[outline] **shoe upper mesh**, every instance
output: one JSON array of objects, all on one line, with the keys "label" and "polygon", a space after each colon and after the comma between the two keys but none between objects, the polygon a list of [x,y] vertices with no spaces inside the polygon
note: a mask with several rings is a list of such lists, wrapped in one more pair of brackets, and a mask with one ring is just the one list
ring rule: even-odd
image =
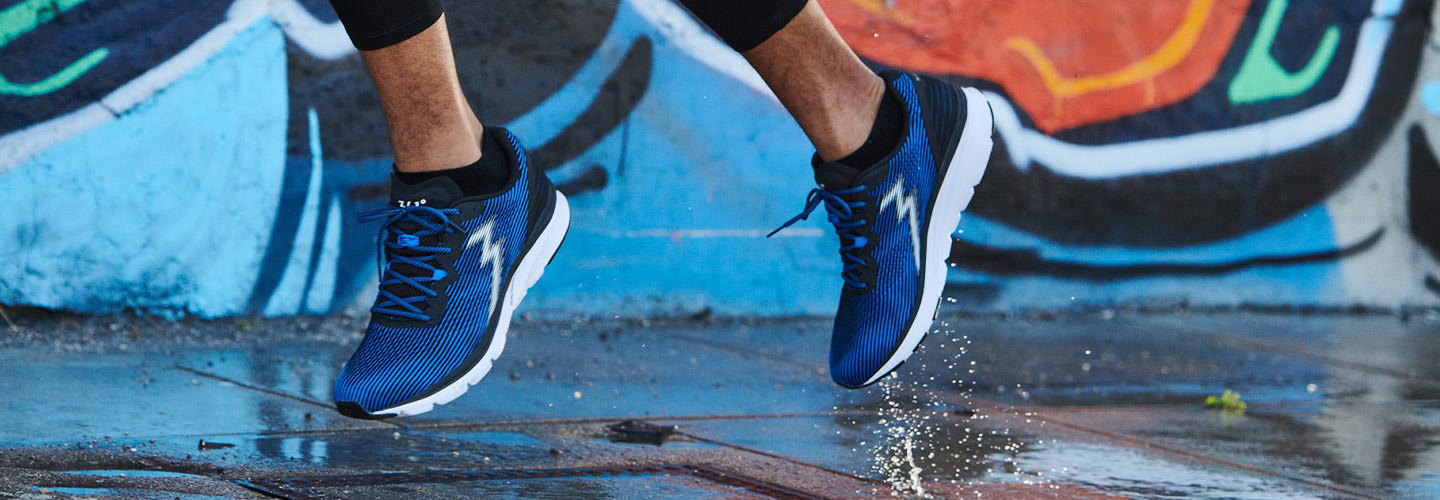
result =
[{"label": "shoe upper mesh", "polygon": [[[465,248],[452,265],[458,277],[445,288],[448,299],[443,317],[435,324],[427,326],[389,326],[372,321],[364,340],[338,376],[334,388],[334,400],[354,402],[373,413],[419,399],[441,389],[438,385],[470,368],[467,358],[480,355],[493,339],[489,337],[492,323],[491,264],[480,259],[485,245],[481,242]],[[507,132],[510,146],[517,152],[518,173],[515,184],[502,195],[479,201],[483,206],[478,215],[459,222],[468,236],[472,235],[486,223],[493,220],[493,241],[503,241],[502,279],[498,292],[503,295],[514,267],[528,236],[530,204],[530,177],[528,161],[516,138]],[[493,308],[494,314],[501,314],[499,305]]]},{"label": "shoe upper mesh", "polygon": [[[908,218],[896,216],[902,208],[901,203],[892,203],[875,213],[876,220],[871,221],[876,240],[872,256],[877,270],[874,288],[867,293],[842,295],[833,330],[830,359],[832,378],[838,383],[849,386],[861,386],[880,369],[901,341],[919,298],[923,277],[918,271]],[[888,161],[884,183],[866,186],[867,202],[878,206],[897,181],[903,182],[905,194],[914,197],[918,235],[923,246],[927,214],[936,185],[937,171],[913,79],[906,75],[891,80],[890,85],[906,104],[908,125],[902,146]]]}]

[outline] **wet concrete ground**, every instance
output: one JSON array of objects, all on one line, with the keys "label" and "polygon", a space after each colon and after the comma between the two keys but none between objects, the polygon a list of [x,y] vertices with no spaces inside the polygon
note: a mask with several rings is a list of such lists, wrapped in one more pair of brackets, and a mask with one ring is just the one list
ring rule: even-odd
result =
[{"label": "wet concrete ground", "polygon": [[[44,498],[94,494],[152,498],[270,497],[445,498],[467,495],[501,498],[844,498],[891,494],[1002,498],[1153,497],[1248,498],[1438,498],[1440,490],[1440,318],[1426,317],[1256,314],[1104,313],[1029,319],[951,318],[900,371],[879,387],[854,392],[832,386],[825,372],[829,325],[825,320],[516,323],[507,350],[489,377],[460,399],[418,418],[377,422],[346,419],[328,408],[330,381],[359,338],[364,319],[350,317],[211,321],[23,316],[0,339],[0,497]],[[1205,408],[1204,399],[1231,389],[1247,404],[1244,414]]]}]

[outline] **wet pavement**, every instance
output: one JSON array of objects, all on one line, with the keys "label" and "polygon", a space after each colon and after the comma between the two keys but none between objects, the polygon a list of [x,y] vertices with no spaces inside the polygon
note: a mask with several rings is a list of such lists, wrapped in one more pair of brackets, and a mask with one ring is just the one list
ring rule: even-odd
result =
[{"label": "wet pavement", "polygon": [[[1018,498],[1440,498],[1440,317],[1412,316],[1242,313],[1098,313],[1014,318],[948,318],[898,374],[868,391],[833,387],[825,371],[829,324],[823,320],[516,321],[506,352],[488,378],[460,399],[421,417],[377,422],[346,419],[328,408],[330,381],[359,338],[364,319],[348,317],[202,321],[22,314],[0,336],[0,498],[102,495],[145,498],[454,498],[845,498],[881,495]],[[1240,394],[1244,413],[1206,408],[1205,399],[1230,390]]]}]

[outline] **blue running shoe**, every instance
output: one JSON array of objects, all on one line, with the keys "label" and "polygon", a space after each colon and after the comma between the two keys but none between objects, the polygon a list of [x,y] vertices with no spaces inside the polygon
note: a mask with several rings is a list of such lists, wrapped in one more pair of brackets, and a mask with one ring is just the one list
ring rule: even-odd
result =
[{"label": "blue running shoe", "polygon": [[413,185],[392,181],[392,206],[362,215],[362,221],[384,221],[380,233],[381,279],[367,334],[336,379],[333,394],[338,411],[349,417],[374,419],[421,414],[455,399],[486,375],[504,347],[512,313],[552,259],[567,233],[570,220],[568,203],[539,169],[531,168],[517,139],[505,129],[487,127],[485,133],[494,134],[513,168],[507,186],[496,194],[466,197],[450,177],[435,178]]},{"label": "blue running shoe", "polygon": [[808,217],[822,202],[840,238],[844,285],[833,330],[830,358],[832,380],[848,389],[869,386],[891,372],[912,354],[931,327],[945,282],[952,235],[986,168],[992,147],[992,114],[987,101],[979,91],[912,74],[884,72],[890,98],[904,104],[907,123],[898,146],[886,159],[862,171],[837,163],[822,164],[816,159],[816,180],[820,187],[811,191],[803,212],[783,225],[778,231]]}]

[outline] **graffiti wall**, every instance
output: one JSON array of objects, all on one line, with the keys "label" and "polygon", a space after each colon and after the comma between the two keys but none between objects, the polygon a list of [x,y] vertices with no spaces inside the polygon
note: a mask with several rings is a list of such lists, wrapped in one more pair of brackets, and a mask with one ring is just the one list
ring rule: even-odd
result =
[{"label": "graffiti wall", "polygon": [[1422,110],[1426,91],[1433,95],[1432,3],[1379,1],[1289,2],[1285,0],[1093,1],[900,1],[885,3],[844,0],[826,4],[858,52],[879,64],[945,74],[989,90],[1002,142],[976,206],[954,252],[956,295],[1003,303],[1132,302],[1395,305],[1435,303],[1433,229],[1440,225],[1440,212],[1405,205],[1435,196],[1425,165],[1433,160],[1435,109]]},{"label": "graffiti wall", "polygon": [[[818,0],[866,63],[937,75],[984,89],[997,115],[997,149],[971,211],[957,229],[947,306],[980,312],[1144,304],[1423,307],[1440,306],[1440,69],[1432,1],[1142,0]],[[364,310],[375,284],[374,227],[358,224],[355,214],[384,204],[389,164],[384,122],[362,65],[324,0],[130,1],[118,0],[0,0],[0,291],[0,303],[94,312],[129,310],[167,314],[301,314]],[[576,227],[524,309],[532,314],[575,316],[830,314],[839,295],[837,241],[822,221],[766,239],[763,235],[799,210],[810,184],[808,143],[752,70],[678,6],[666,0],[451,1],[450,25],[464,88],[484,121],[512,128],[571,199]]]}]

